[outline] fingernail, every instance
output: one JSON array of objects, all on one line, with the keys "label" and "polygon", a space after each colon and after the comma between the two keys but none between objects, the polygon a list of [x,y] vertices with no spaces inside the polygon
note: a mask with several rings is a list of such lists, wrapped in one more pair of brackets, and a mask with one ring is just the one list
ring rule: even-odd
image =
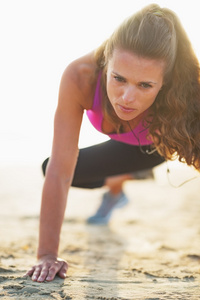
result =
[{"label": "fingernail", "polygon": [[37,276],[33,276],[32,279],[33,280],[37,280]]},{"label": "fingernail", "polygon": [[46,279],[47,281],[52,279],[51,278],[49,275]]}]

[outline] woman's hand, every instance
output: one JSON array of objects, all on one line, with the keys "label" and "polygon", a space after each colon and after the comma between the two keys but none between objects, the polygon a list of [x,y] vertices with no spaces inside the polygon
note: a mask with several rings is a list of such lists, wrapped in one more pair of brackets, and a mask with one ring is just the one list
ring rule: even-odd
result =
[{"label": "woman's hand", "polygon": [[33,281],[42,282],[47,281],[51,281],[55,278],[56,274],[61,278],[63,279],[66,277],[66,273],[68,268],[68,263],[65,261],[54,256],[50,255],[46,255],[39,259],[38,263],[29,270],[25,275],[25,276],[29,276],[31,277]]}]

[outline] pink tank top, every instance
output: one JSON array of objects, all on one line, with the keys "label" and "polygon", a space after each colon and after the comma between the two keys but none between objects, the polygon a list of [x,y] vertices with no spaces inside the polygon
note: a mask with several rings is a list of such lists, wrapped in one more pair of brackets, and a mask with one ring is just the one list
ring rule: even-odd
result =
[{"label": "pink tank top", "polygon": [[[149,139],[148,141],[146,137],[148,133],[148,129],[144,128],[142,124],[142,119],[141,121],[134,130],[133,129],[134,133],[130,131],[125,133],[117,134],[107,134],[110,138],[115,140],[121,142],[133,145],[145,145],[149,145],[153,143]],[[98,77],[92,109],[88,110],[87,111],[86,113],[92,125],[99,131],[103,133],[102,131],[102,127],[103,115],[101,105],[102,98],[101,89],[101,71]]]}]

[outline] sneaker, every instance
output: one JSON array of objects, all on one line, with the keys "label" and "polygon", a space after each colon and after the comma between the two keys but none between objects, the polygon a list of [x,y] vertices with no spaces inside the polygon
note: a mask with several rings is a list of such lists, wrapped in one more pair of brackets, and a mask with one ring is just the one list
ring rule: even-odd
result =
[{"label": "sneaker", "polygon": [[115,196],[113,195],[109,192],[108,192],[103,195],[103,197],[102,202],[99,208],[95,214],[87,219],[87,223],[94,224],[107,224],[109,221],[111,217],[111,215],[114,209],[119,208],[120,208],[126,205],[129,201],[125,194],[122,192],[119,194]]}]

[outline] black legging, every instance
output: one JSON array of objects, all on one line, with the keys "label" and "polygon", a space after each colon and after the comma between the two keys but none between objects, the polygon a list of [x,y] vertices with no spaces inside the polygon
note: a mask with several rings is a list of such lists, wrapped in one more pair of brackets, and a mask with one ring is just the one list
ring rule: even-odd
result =
[{"label": "black legging", "polygon": [[[103,186],[106,178],[110,176],[131,173],[135,171],[147,169],[151,168],[164,162],[164,159],[156,152],[150,155],[146,153],[142,153],[141,149],[137,146],[135,146],[112,140],[86,148],[80,149],[76,167],[75,170],[74,177],[72,182],[72,186],[76,187],[85,188],[95,188]],[[46,167],[49,159],[47,158],[42,165],[43,174],[45,175]],[[142,146],[143,151],[149,149],[149,146]]]}]

